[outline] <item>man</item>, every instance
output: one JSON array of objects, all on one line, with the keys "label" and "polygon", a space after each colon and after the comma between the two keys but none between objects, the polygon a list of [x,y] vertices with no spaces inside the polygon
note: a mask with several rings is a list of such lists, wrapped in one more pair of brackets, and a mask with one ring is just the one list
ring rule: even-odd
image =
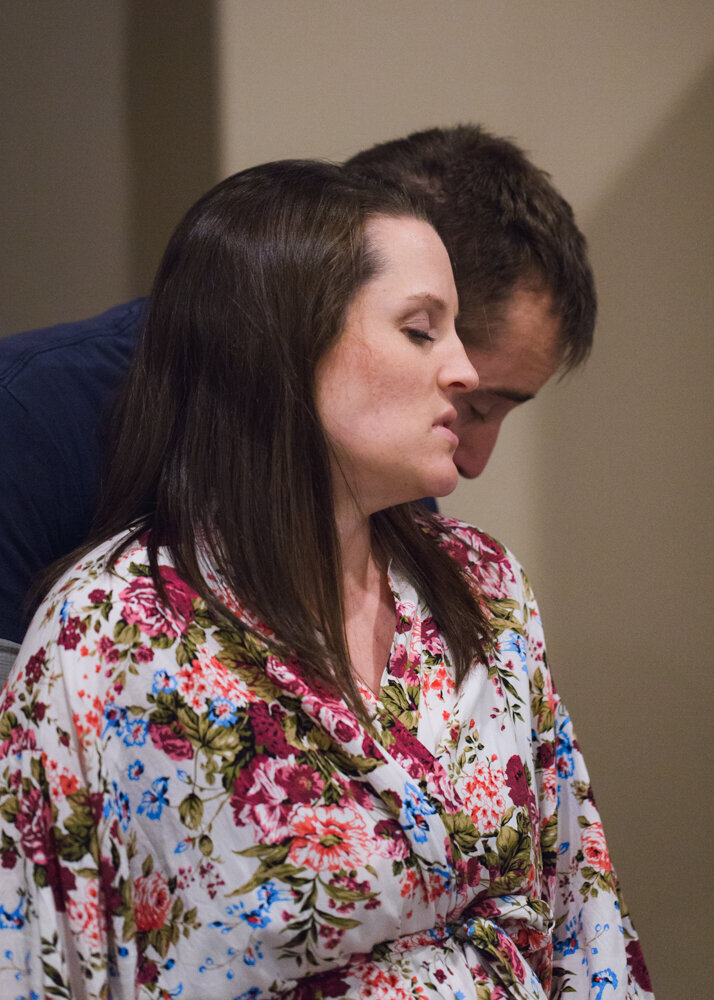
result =
[{"label": "man", "polygon": [[[472,479],[484,470],[504,418],[513,408],[532,398],[557,370],[569,370],[588,357],[597,307],[584,238],[575,224],[571,208],[517,146],[474,125],[425,131],[374,147],[348,160],[345,168],[397,181],[419,193],[451,256],[460,300],[459,332],[480,378],[479,388],[461,399],[457,433],[461,442],[454,458],[461,474]],[[28,622],[24,603],[34,577],[44,567],[81,543],[89,531],[97,494],[107,413],[114,391],[128,365],[141,321],[142,299],[95,318],[0,340],[0,426],[3,430],[0,466],[0,668],[8,669]]]},{"label": "man", "polygon": [[553,187],[547,174],[534,166],[513,142],[496,137],[477,126],[459,126],[448,129],[432,129],[373,147],[348,161],[346,167],[399,182],[424,199],[425,205],[450,254],[459,296],[458,332],[479,375],[479,388],[462,398],[457,433],[461,441],[454,460],[464,478],[478,477],[486,466],[506,414],[534,396],[557,370],[568,371],[585,360],[591,348],[596,314],[596,294],[585,241],[576,224],[571,207]]}]

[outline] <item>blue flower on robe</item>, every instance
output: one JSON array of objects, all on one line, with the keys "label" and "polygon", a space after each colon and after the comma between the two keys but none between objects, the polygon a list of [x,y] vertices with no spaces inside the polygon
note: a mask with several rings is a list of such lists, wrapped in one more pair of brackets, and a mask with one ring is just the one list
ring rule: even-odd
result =
[{"label": "blue flower on robe", "polygon": [[265,928],[272,920],[269,914],[270,907],[277,901],[289,901],[293,897],[289,891],[277,888],[274,882],[270,881],[259,887],[256,894],[258,901],[258,906],[251,910],[247,910],[243,902],[239,903],[237,907],[228,907],[228,914],[235,914],[242,920],[254,928]]},{"label": "blue flower on robe", "polygon": [[126,746],[143,746],[146,741],[148,730],[148,723],[144,720],[134,718],[127,720],[123,736],[123,741]]},{"label": "blue flower on robe", "polygon": [[152,782],[151,790],[144,791],[141,802],[137,810],[139,814],[145,813],[148,818],[153,819],[159,819],[162,813],[163,807],[169,805],[166,795],[168,787],[168,777],[159,777]]},{"label": "blue flower on robe", "polygon": [[559,721],[557,726],[555,744],[556,768],[559,778],[568,778],[572,776],[574,772],[574,748],[568,730],[570,723],[570,718],[568,717]]},{"label": "blue flower on robe", "polygon": [[237,720],[237,707],[228,699],[220,697],[212,700],[209,711],[209,718],[213,724],[225,727],[232,725]]},{"label": "blue flower on robe", "polygon": [[564,956],[571,955],[579,949],[577,929],[577,919],[574,918],[566,923],[562,937],[554,937],[554,950],[556,954]]},{"label": "blue flower on robe", "polygon": [[510,654],[515,656],[523,671],[527,672],[528,667],[527,660],[525,639],[513,630],[508,630],[498,639],[498,647],[500,652],[504,655],[504,659]]},{"label": "blue flower on robe", "polygon": [[106,735],[112,729],[116,730],[117,735],[122,737],[125,746],[143,746],[146,741],[148,729],[148,723],[140,718],[130,717],[126,706],[117,706],[114,702],[110,702],[105,705],[104,716],[106,723],[102,736]]},{"label": "blue flower on robe", "polygon": [[144,771],[144,764],[138,759],[128,766],[127,774],[130,780],[134,781],[138,780]]},{"label": "blue flower on robe", "polygon": [[157,670],[153,676],[152,693],[156,694],[165,693],[169,693],[175,690],[177,686],[177,682],[175,678],[165,670]]},{"label": "blue flower on robe", "polygon": [[598,987],[598,991],[595,995],[594,1000],[601,1000],[607,986],[612,986],[615,991],[618,985],[618,980],[616,975],[612,969],[608,968],[592,974],[592,987]]},{"label": "blue flower on robe", "polygon": [[118,706],[113,702],[108,702],[104,708],[104,717],[106,721],[106,725],[102,735],[103,737],[110,729],[116,729],[120,735],[123,731],[126,723],[127,715],[127,711],[126,707]]},{"label": "blue flower on robe", "polygon": [[435,814],[436,808],[428,802],[423,793],[414,783],[407,781],[404,787],[405,794],[403,804],[406,822],[403,826],[404,831],[414,830],[414,840],[420,843],[426,842],[429,826],[426,816]]},{"label": "blue flower on robe", "polygon": [[4,906],[0,904],[0,928],[5,929],[21,929],[25,923],[25,916],[23,912],[27,902],[27,898],[23,896],[20,899],[15,909],[11,911],[7,911]]},{"label": "blue flower on robe", "polygon": [[123,831],[128,830],[131,819],[131,814],[130,801],[128,795],[124,791],[120,789],[116,781],[112,781],[113,791],[113,797],[106,800],[103,809],[103,816],[106,818],[110,816],[112,812],[115,814]]}]

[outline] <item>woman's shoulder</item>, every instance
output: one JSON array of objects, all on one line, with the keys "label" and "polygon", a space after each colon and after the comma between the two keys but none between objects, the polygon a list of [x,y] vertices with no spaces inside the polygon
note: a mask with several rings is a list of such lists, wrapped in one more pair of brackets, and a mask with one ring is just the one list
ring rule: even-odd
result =
[{"label": "woman's shoulder", "polygon": [[74,599],[83,597],[89,591],[99,588],[112,592],[117,586],[125,583],[127,574],[139,571],[148,576],[148,556],[144,537],[132,538],[131,532],[125,531],[107,539],[85,552],[81,552],[53,583],[42,602],[43,607],[66,599],[70,593]]},{"label": "woman's shoulder", "polygon": [[66,650],[72,650],[79,644],[81,637],[89,633],[103,634],[110,633],[127,625],[135,626],[134,630],[152,636],[165,632],[171,635],[182,633],[187,629],[186,620],[193,617],[193,602],[197,594],[180,578],[167,552],[159,550],[158,567],[164,591],[163,600],[159,598],[151,573],[145,537],[132,537],[132,532],[123,532],[99,544],[79,557],[55,582],[37,609],[28,633],[39,631],[46,640],[55,638],[59,646]]},{"label": "woman's shoulder", "polygon": [[439,514],[432,516],[431,522],[435,527],[439,544],[462,568],[486,597],[496,599],[513,595],[514,590],[521,593],[523,587],[530,591],[520,562],[506,546],[487,532],[473,525],[458,519]]}]

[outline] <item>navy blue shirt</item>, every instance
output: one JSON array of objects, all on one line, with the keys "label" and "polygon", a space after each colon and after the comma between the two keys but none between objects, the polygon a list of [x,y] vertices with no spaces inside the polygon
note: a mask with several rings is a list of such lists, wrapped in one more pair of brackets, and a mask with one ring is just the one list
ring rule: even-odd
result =
[{"label": "navy blue shirt", "polygon": [[23,604],[38,572],[79,545],[86,538],[94,515],[103,460],[107,417],[117,389],[126,371],[136,343],[144,299],[118,306],[95,318],[0,338],[0,638],[20,643],[28,622]]}]

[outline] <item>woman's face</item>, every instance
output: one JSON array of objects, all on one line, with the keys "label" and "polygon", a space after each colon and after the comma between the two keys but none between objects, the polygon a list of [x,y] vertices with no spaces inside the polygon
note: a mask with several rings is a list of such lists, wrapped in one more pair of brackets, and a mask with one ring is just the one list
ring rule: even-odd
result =
[{"label": "woman's face", "polygon": [[366,236],[382,264],[378,274],[362,287],[348,309],[343,333],[318,364],[316,383],[317,410],[334,454],[333,477],[337,507],[355,497],[363,514],[428,495],[443,496],[453,491],[459,477],[453,459],[458,440],[450,427],[456,417],[454,397],[477,387],[478,376],[469,362],[453,325],[457,311],[457,296],[447,251],[432,226],[415,218],[379,216],[367,223]]}]

